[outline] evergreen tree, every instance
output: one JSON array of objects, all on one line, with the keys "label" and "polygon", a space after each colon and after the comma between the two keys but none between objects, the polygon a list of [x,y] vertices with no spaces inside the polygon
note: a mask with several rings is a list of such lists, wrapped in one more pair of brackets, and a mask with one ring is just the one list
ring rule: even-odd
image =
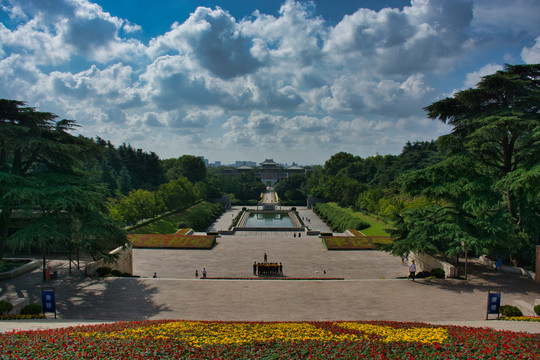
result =
[{"label": "evergreen tree", "polygon": [[[95,145],[86,138],[70,136],[69,132],[77,126],[73,120],[56,120],[56,115],[44,112],[39,112],[22,102],[2,99],[0,103],[0,241],[0,259],[7,245],[16,248],[38,247],[45,254],[48,250],[79,248],[93,255],[98,255],[114,246],[123,245],[125,241],[125,234],[110,220],[105,205],[105,187],[93,182],[90,175],[81,171],[84,161],[90,161],[96,150]],[[28,219],[21,225],[17,225],[16,217]]]}]

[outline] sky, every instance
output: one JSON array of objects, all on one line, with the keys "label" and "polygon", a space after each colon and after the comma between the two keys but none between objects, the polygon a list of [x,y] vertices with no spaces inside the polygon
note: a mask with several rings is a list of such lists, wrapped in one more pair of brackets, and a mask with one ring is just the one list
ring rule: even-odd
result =
[{"label": "sky", "polygon": [[376,155],[399,154],[406,142],[434,140],[452,130],[444,124],[428,119],[423,108],[460,90],[475,86],[482,76],[501,70],[504,64],[540,63],[540,0],[296,0],[200,0],[0,0],[0,98],[21,100],[44,111],[79,122],[78,133],[111,141],[116,146],[126,143],[149,152],[153,151],[163,159],[191,155],[203,156],[211,162],[232,163],[236,160],[263,161],[269,157],[280,163],[322,164],[337,152],[344,151],[364,158]]}]

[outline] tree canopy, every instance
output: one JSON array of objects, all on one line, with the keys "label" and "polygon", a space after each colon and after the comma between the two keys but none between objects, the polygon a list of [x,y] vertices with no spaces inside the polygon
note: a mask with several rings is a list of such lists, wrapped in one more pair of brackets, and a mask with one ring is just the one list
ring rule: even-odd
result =
[{"label": "tree canopy", "polygon": [[45,112],[40,112],[20,101],[1,99],[0,104],[0,224],[1,231],[0,244],[0,259],[7,245],[13,248],[38,248],[42,251],[77,248],[96,256],[104,251],[125,243],[125,234],[109,217],[105,204],[105,189],[103,185],[92,181],[92,177],[82,170],[86,161],[90,161],[97,148],[93,142],[82,137],[74,137],[69,132],[77,126],[76,121],[66,120],[58,120],[56,115]]},{"label": "tree canopy", "polygon": [[[434,243],[437,238],[445,238],[437,247],[441,252],[453,253],[463,248],[474,249],[479,253],[503,252],[516,258],[537,243],[540,229],[540,64],[532,65],[506,65],[504,70],[482,78],[476,87],[458,92],[453,96],[436,102],[425,108],[429,117],[451,125],[453,132],[438,139],[445,158],[441,161],[422,170],[410,173],[402,178],[403,190],[415,194],[421,194],[433,200],[435,205],[431,205],[432,217],[424,214],[428,209],[417,209],[406,214],[398,222],[398,239],[394,246],[394,251],[411,250],[421,250],[426,243]],[[432,229],[437,223],[438,229],[436,236]],[[426,217],[432,220],[426,223]],[[420,238],[424,245],[420,246]]]}]

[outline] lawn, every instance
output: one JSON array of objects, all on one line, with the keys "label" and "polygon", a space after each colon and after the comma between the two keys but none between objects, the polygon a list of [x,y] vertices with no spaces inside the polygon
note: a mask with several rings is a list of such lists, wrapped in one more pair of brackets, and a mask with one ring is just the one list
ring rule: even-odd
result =
[{"label": "lawn", "polygon": [[499,331],[489,329],[449,326],[439,326],[417,323],[370,321],[326,322],[237,322],[154,320],[138,322],[123,322],[71,328],[4,333],[0,335],[0,351],[2,359],[34,359],[38,358],[79,359],[281,359],[468,359],[540,359],[540,335]]},{"label": "lawn", "polygon": [[[362,233],[367,236],[391,236],[385,229],[390,228],[392,226],[374,217],[367,215],[363,213],[354,211],[350,208],[340,208],[344,211],[350,215],[357,218],[371,225],[369,228],[361,230]],[[337,204],[331,204],[337,206]]]}]

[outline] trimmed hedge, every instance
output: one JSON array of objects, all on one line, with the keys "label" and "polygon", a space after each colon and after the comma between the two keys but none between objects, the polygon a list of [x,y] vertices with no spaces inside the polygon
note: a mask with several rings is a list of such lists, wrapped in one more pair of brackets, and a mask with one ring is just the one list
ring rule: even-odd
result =
[{"label": "trimmed hedge", "polygon": [[358,218],[352,216],[338,207],[334,206],[324,203],[319,203],[313,208],[316,214],[320,217],[331,227],[333,231],[338,232],[343,232],[348,229],[363,230],[371,226]]}]

